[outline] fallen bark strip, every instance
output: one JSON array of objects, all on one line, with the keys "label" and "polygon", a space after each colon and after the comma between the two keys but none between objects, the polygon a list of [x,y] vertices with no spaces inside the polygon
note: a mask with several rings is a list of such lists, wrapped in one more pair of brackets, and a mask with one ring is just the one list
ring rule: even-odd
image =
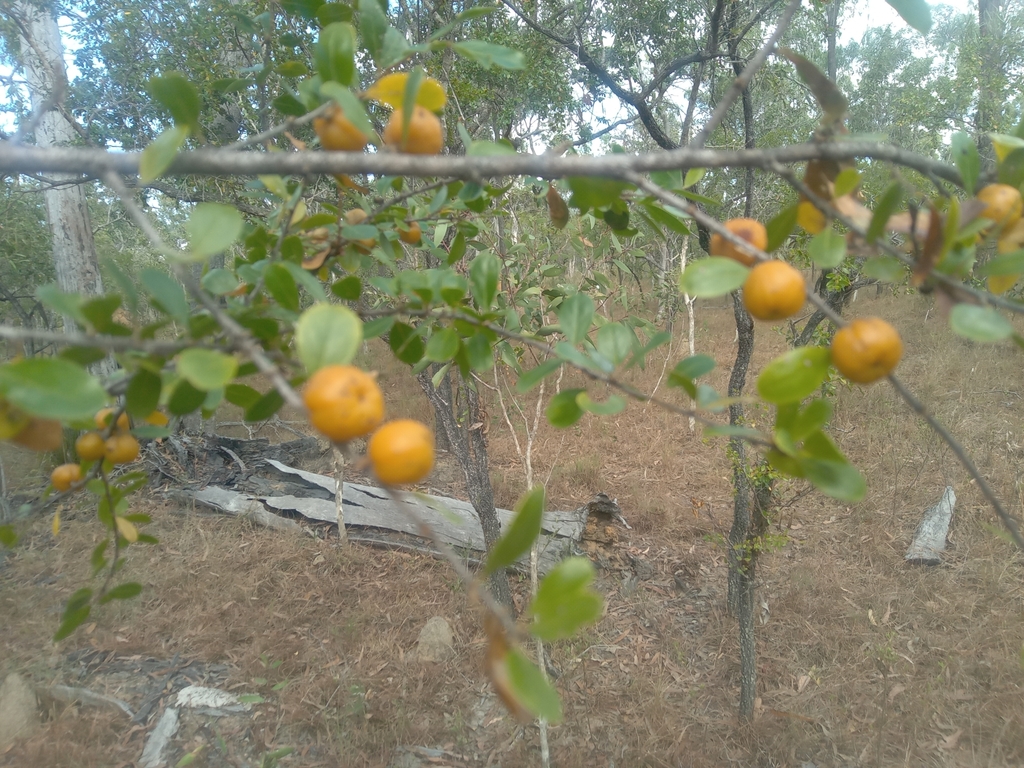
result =
[{"label": "fallen bark strip", "polygon": [[[199,490],[180,493],[207,507],[249,519],[261,525],[284,530],[298,530],[300,526],[295,520],[275,514],[266,508],[320,522],[337,524],[336,504],[333,500],[336,484],[333,478],[296,469],[269,458],[264,463],[292,481],[299,481],[310,488],[310,496],[299,496],[294,493],[276,496],[263,495],[257,496],[211,485]],[[485,552],[485,545],[479,520],[473,507],[462,500],[425,494],[414,494],[418,514],[429,523],[440,539],[451,546],[475,552]],[[356,483],[343,483],[343,505],[346,529],[381,529],[420,538],[418,528],[387,496],[382,489]],[[576,512],[547,512],[544,516],[540,541],[540,568],[545,574],[570,552],[583,535],[584,517]],[[410,545],[408,541],[395,541],[395,548],[425,551],[434,551],[426,545]],[[498,509],[497,513],[503,526],[508,525],[515,513]],[[379,547],[386,538],[385,533],[372,536]],[[326,490],[332,499],[320,497]]]}]

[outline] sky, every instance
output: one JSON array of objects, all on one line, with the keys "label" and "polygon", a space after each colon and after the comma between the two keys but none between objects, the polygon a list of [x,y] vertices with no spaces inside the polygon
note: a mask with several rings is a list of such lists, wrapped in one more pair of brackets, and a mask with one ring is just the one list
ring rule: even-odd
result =
[{"label": "sky", "polygon": [[[840,44],[845,44],[860,39],[869,27],[883,27],[891,25],[897,28],[906,27],[905,23],[885,0],[867,0],[867,2],[853,2],[848,5],[841,22]],[[72,20],[63,16],[59,21],[64,36],[65,56],[68,67],[68,76],[72,81],[78,73],[72,62],[73,51],[77,47],[74,40],[67,34],[72,25]],[[615,99],[610,99],[596,106],[595,112],[611,122],[620,119],[626,115],[623,105]],[[942,0],[930,3],[933,8],[938,5],[946,5],[962,12],[976,12],[977,0]],[[3,111],[0,106],[0,129],[7,133],[13,133],[16,128],[13,114]],[[7,101],[7,86],[0,86],[0,105]],[[0,76],[8,77],[11,73],[10,67],[0,66]]]}]

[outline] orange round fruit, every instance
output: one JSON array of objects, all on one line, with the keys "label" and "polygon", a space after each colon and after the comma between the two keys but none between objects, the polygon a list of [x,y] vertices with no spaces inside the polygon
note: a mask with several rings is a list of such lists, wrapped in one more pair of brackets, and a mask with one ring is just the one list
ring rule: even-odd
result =
[{"label": "orange round fruit", "polygon": [[888,375],[895,369],[902,356],[903,346],[898,332],[888,322],[876,317],[857,318],[836,332],[831,345],[832,362],[843,376],[855,383],[868,384]]},{"label": "orange round fruit", "polygon": [[28,422],[11,440],[16,443],[31,450],[42,452],[57,450],[63,445],[63,429],[61,423],[55,420],[31,417]]},{"label": "orange round fruit", "polygon": [[416,154],[432,155],[439,154],[443,148],[444,140],[440,119],[433,113],[421,106],[416,105],[411,117],[406,138],[402,142],[404,111],[400,108],[395,109],[390,118],[382,135],[385,143],[401,152]]},{"label": "orange round fruit", "polygon": [[107,439],[105,445],[105,459],[115,465],[130,463],[138,458],[140,451],[139,443],[133,435],[125,433],[117,433]]},{"label": "orange round fruit", "polygon": [[352,365],[330,365],[320,369],[309,379],[303,392],[303,399],[309,410],[311,425],[334,442],[345,442],[368,434],[378,427],[383,419],[384,411],[383,395],[374,377]]},{"label": "orange round fruit", "polygon": [[[100,410],[96,415],[94,420],[97,428],[102,430],[107,428],[110,424],[115,409],[109,407]],[[123,410],[119,415],[117,419],[116,429],[122,431],[128,431],[130,427],[129,417]]]},{"label": "orange round fruit", "polygon": [[375,474],[385,484],[397,484],[414,483],[422,480],[429,474],[433,466],[435,456],[433,434],[427,426],[418,421],[410,419],[399,419],[387,423],[374,433],[368,444],[368,455]]},{"label": "orange round fruit", "polygon": [[338,105],[334,104],[328,110],[324,116],[315,118],[313,122],[313,127],[319,138],[323,149],[334,151],[362,151],[368,142],[368,137],[358,129],[345,115],[343,111]]},{"label": "orange round fruit", "polygon": [[99,460],[105,457],[106,449],[105,439],[97,432],[92,431],[81,435],[75,442],[75,446],[76,452],[79,458],[84,461],[94,461]]},{"label": "orange round fruit", "polygon": [[806,285],[802,274],[788,263],[778,260],[771,260],[759,264],[752,269],[745,282],[743,289],[743,302],[749,313],[756,319],[767,321],[782,320],[795,314],[803,307],[806,297]]},{"label": "orange round fruit", "polygon": [[1020,191],[1016,188],[1007,184],[996,183],[985,186],[977,194],[977,199],[986,206],[980,215],[994,222],[996,226],[1002,229],[1013,226],[1021,217],[1024,210],[1024,204]]},{"label": "orange round fruit", "polygon": [[[734,235],[746,241],[759,250],[764,251],[767,246],[767,232],[765,226],[758,221],[747,218],[737,218],[728,220],[724,224],[725,228]],[[752,256],[718,233],[714,233],[711,238],[710,245],[710,255],[715,256],[721,256],[735,260],[747,266],[753,266],[757,260]]]},{"label": "orange round fruit", "polygon": [[52,472],[50,477],[51,483],[57,491],[63,492],[68,491],[73,484],[81,481],[82,477],[82,473],[80,465],[76,463],[67,463],[56,467]]},{"label": "orange round fruit", "polygon": [[411,222],[406,229],[399,227],[398,231],[400,240],[406,244],[415,245],[419,244],[422,239],[422,231],[420,225],[416,222]]}]

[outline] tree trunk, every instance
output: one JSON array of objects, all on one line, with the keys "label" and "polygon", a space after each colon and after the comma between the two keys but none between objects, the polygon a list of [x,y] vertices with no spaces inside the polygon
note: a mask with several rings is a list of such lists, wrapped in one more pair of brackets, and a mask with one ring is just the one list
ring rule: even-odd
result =
[{"label": "tree trunk", "polygon": [[[62,103],[67,89],[67,79],[59,28],[52,15],[26,2],[20,2],[15,7],[14,15],[19,21],[21,57],[30,91],[33,114],[38,116],[34,131],[36,143],[40,148],[56,147],[73,143],[76,133],[57,107]],[[48,177],[52,184],[43,190],[48,221],[52,234],[52,252],[58,285],[63,292],[87,295],[102,294],[103,288],[95,246],[85,189],[82,184],[61,182],[75,181],[77,177],[54,173]],[[113,370],[112,360],[93,366],[93,372],[103,374]],[[64,329],[70,331],[75,329],[74,319],[64,316]]]},{"label": "tree trunk", "polygon": [[[458,387],[456,391],[451,384],[451,372],[446,373],[434,388],[432,378],[442,366],[433,364],[417,375],[421,386],[434,408],[437,432],[446,434],[450,447],[464,472],[469,500],[479,517],[486,546],[489,552],[501,535],[500,521],[497,516],[490,477],[486,441],[483,432],[479,396],[475,389],[461,378],[457,379]],[[493,574],[490,579],[490,588],[496,600],[515,614],[507,573],[502,570]],[[456,392],[462,403],[462,413],[457,413],[455,406]]]}]

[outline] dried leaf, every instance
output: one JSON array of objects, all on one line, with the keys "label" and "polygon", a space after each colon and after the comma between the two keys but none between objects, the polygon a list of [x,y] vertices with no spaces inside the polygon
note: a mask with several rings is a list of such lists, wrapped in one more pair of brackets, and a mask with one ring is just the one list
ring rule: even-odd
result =
[{"label": "dried leaf", "polygon": [[899,684],[895,684],[890,690],[887,697],[889,703],[891,704],[896,697],[901,693],[906,690],[906,686]]},{"label": "dried leaf", "polygon": [[848,102],[846,97],[832,81],[812,62],[788,48],[778,47],[779,53],[793,63],[801,79],[808,85],[825,116],[824,123],[839,123],[843,118],[848,108]]},{"label": "dried leaf", "polygon": [[553,184],[549,186],[547,194],[547,202],[549,210],[549,214],[552,225],[558,229],[562,229],[567,225],[569,218],[569,210],[567,205]]},{"label": "dried leaf", "polygon": [[924,243],[912,268],[911,285],[915,287],[921,286],[942,254],[944,245],[944,218],[932,206],[927,235]]},{"label": "dried leaf", "polygon": [[948,736],[941,742],[940,747],[946,750],[953,750],[957,748],[959,740],[963,733],[963,728],[959,728]]},{"label": "dried leaf", "polygon": [[314,271],[320,268],[331,253],[331,248],[329,247],[316,253],[312,256],[302,261],[302,268],[310,271]]}]

